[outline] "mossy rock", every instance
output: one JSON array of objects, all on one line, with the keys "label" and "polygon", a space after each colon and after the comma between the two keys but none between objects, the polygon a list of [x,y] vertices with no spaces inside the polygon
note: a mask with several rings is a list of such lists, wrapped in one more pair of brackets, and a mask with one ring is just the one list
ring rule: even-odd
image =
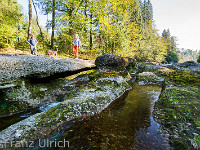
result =
[{"label": "mossy rock", "polygon": [[[86,84],[79,87],[70,92],[65,98],[63,102],[52,108],[46,111],[32,116],[24,120],[9,127],[1,132],[0,137],[0,144],[2,139],[6,139],[5,138],[10,140],[16,138],[20,141],[27,140],[37,140],[45,136],[48,136],[61,125],[75,118],[83,118],[81,117],[92,115],[100,112],[108,106],[112,101],[116,99],[120,96],[126,91],[131,89],[131,87],[126,81],[127,79],[122,77],[117,74],[113,73],[102,74],[98,75],[98,73],[93,73],[89,75],[92,76],[92,80]],[[19,137],[18,131],[22,131]]]},{"label": "mossy rock", "polygon": [[170,69],[166,67],[163,67],[159,65],[145,64],[143,64],[143,72],[154,72],[157,76],[161,77],[165,77],[170,74],[176,71],[171,69]]},{"label": "mossy rock", "polygon": [[191,71],[179,70],[180,71],[173,72],[169,74],[167,79],[172,82],[178,83],[181,84],[195,85],[200,85],[200,72],[195,71]]},{"label": "mossy rock", "polygon": [[52,81],[49,83],[32,84],[27,80],[22,80],[21,83],[16,86],[7,88],[0,91],[1,96],[0,107],[0,117],[5,117],[10,116],[30,110],[30,109],[39,107],[44,104],[54,101],[58,101],[61,100],[68,91],[73,90],[74,87],[66,85],[69,81],[70,80],[62,79],[57,79],[59,80]]},{"label": "mossy rock", "polygon": [[103,72],[98,70],[97,71],[90,74],[89,75],[90,80],[93,81],[91,80],[96,80],[100,78],[112,77],[110,78],[120,76],[127,78],[129,78],[129,73],[126,71],[123,72],[111,71],[104,72],[103,70]]},{"label": "mossy rock", "polygon": [[165,80],[163,78],[159,77],[156,75],[154,74],[156,73],[150,72],[141,72],[143,73],[139,73],[137,76],[137,82],[144,82],[144,84],[163,84],[161,83]]},{"label": "mossy rock", "polygon": [[199,123],[200,117],[200,100],[199,87],[197,86],[185,85],[179,84],[175,84],[172,82],[166,82],[166,84],[164,88],[163,89],[158,101],[156,102],[154,112],[154,116],[159,123],[161,123],[161,127],[165,130],[171,135],[170,137],[170,141],[171,145],[177,149],[181,147],[186,147],[191,149],[195,148],[191,141],[192,140],[196,138],[194,134],[193,133],[200,135],[200,131],[198,127],[200,126],[200,121]]},{"label": "mossy rock", "polygon": [[166,76],[176,71],[165,67],[159,67],[158,69],[157,67],[156,73],[163,76]]}]

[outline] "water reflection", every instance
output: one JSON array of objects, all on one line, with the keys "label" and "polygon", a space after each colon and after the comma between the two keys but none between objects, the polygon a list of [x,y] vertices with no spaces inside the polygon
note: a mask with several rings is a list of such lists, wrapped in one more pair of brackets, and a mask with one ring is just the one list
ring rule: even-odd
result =
[{"label": "water reflection", "polygon": [[36,79],[32,80],[24,79],[20,79],[16,82],[12,84],[0,85],[0,121],[1,119],[0,127],[0,131],[1,131],[6,128],[13,124],[18,122],[36,113],[45,111],[59,104],[59,102],[63,101],[65,96],[71,93],[71,91],[75,89],[75,86],[79,86],[83,84],[88,82],[89,79],[88,76],[83,76],[90,73],[91,73],[95,71],[95,69],[91,69],[93,70],[83,71],[79,73],[68,76],[65,78],[61,78],[54,80],[40,79],[36,80]]},{"label": "water reflection", "polygon": [[[20,84],[16,86],[3,89],[0,89],[0,121],[1,119],[0,127],[0,131],[15,123],[20,121],[34,114],[39,112],[44,111],[52,107],[51,104],[56,103],[63,100],[65,95],[69,93],[70,91],[74,89],[73,87],[68,85],[69,80],[63,79],[57,79],[57,80],[49,82],[50,83],[38,83],[32,84],[29,80],[25,80],[19,81]],[[40,110],[39,107],[43,105],[44,108]],[[45,106],[45,104],[49,104],[47,105]]]},{"label": "water reflection", "polygon": [[70,149],[81,149],[88,150],[92,149],[115,150],[144,149],[158,149],[160,150],[165,149],[169,149],[170,147],[168,143],[159,133],[159,125],[153,119],[151,115],[153,108],[154,103],[158,98],[159,94],[161,90],[161,87],[148,85],[139,85],[134,82],[133,89],[114,102],[107,108],[99,114],[95,116],[87,118],[82,121],[78,121],[74,122],[73,126],[65,125],[64,129],[59,130],[62,135],[60,140],[67,139],[70,143]]}]

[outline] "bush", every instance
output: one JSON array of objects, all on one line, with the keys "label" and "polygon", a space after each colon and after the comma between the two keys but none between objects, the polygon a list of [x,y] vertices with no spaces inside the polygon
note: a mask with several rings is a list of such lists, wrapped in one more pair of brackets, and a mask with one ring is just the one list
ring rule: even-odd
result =
[{"label": "bush", "polygon": [[200,53],[199,56],[197,58],[197,62],[200,63]]}]

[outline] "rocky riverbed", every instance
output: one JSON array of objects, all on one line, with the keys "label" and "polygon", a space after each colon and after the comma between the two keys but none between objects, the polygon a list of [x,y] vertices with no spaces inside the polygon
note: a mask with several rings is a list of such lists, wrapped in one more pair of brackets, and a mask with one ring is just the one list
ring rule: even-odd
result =
[{"label": "rocky riverbed", "polygon": [[[98,113],[105,109],[111,103],[122,95],[127,91],[131,89],[130,83],[135,81],[139,84],[140,88],[144,85],[158,85],[162,87],[162,90],[158,100],[155,104],[153,112],[153,119],[159,123],[162,135],[169,137],[168,141],[173,149],[200,149],[200,117],[200,96],[199,91],[200,79],[199,64],[189,62],[181,64],[169,65],[158,65],[147,63],[136,63],[133,59],[120,57],[112,54],[106,54],[98,57],[95,63],[89,61],[68,59],[64,60],[57,60],[52,58],[34,57],[28,60],[24,58],[30,56],[2,56],[3,60],[0,66],[2,67],[1,90],[3,104],[1,99],[1,117],[5,117],[11,115],[22,112],[39,104],[43,104],[51,102],[56,102],[53,106],[46,108],[41,112],[35,114],[17,123],[12,125],[0,132],[0,143],[13,140],[21,142],[31,140],[35,141],[39,139],[44,139],[48,137],[57,138],[56,132],[68,122],[76,118],[81,118],[83,119]],[[46,83],[32,83],[30,79],[41,79],[59,74],[95,66],[97,66],[97,70],[80,74],[78,76],[52,80]],[[8,61],[13,58],[10,69]],[[27,79],[20,79],[24,77]],[[131,95],[135,95],[133,92]]]},{"label": "rocky riverbed", "polygon": [[176,66],[183,66],[180,68],[173,68],[178,70],[172,70],[170,65],[166,67],[166,65],[161,66],[157,65],[153,65],[149,64],[143,65],[142,73],[139,73],[137,79],[139,83],[144,84],[161,84],[163,88],[159,99],[156,103],[154,109],[154,119],[161,124],[162,132],[164,135],[169,136],[169,141],[170,145],[176,149],[200,149],[200,117],[199,119],[200,113],[200,74],[198,64],[190,63],[187,62],[182,64],[176,64]]},{"label": "rocky riverbed", "polygon": [[[1,105],[2,112],[2,116],[9,114],[13,114],[12,110],[16,112],[20,111],[24,111],[23,107],[26,109],[30,105],[33,105],[39,101],[45,101],[50,94],[53,97],[48,97],[54,102],[54,94],[58,96],[60,94],[65,95],[64,100],[53,107],[43,112],[34,115],[11,126],[4,130],[0,134],[0,143],[14,139],[19,141],[28,140],[34,140],[39,138],[43,138],[44,135],[48,135],[59,126],[68,121],[75,118],[80,117],[89,116],[100,112],[104,109],[114,100],[121,96],[126,91],[131,89],[131,86],[127,82],[129,75],[128,71],[126,71],[126,61],[115,55],[111,55],[115,61],[104,66],[104,68],[107,68],[106,71],[97,65],[98,70],[92,73],[88,74],[84,74],[77,77],[73,80],[65,79],[60,79],[59,82],[54,84],[57,86],[52,86],[48,87],[48,84],[42,87],[37,84],[34,86],[28,86],[29,84],[23,81],[19,84],[20,88],[10,87],[8,89],[12,88],[12,90],[5,91],[7,99],[14,99],[20,103],[19,108],[15,105],[11,103],[11,105],[7,105],[8,109]],[[121,71],[117,72],[111,69],[110,66],[119,64],[115,62],[119,59],[125,63],[119,65],[124,66],[122,67]],[[22,107],[21,102],[27,102],[29,105],[24,105],[24,103]],[[111,58],[109,54],[106,58],[107,59]],[[13,95],[8,93],[16,93]],[[16,109],[9,109],[13,107]],[[55,83],[49,83],[52,85]],[[100,64],[103,62],[99,62]],[[70,89],[70,85],[72,86]]]},{"label": "rocky riverbed", "polygon": [[0,92],[1,98],[0,105],[1,103],[0,112],[0,118],[10,116],[39,107],[44,104],[53,102],[63,100],[64,97],[73,87],[70,85],[69,80],[64,79],[56,80],[52,80],[60,77],[64,77],[74,73],[95,67],[94,60],[70,59],[72,58],[64,59],[57,59],[53,58],[36,56],[14,55],[0,55]]},{"label": "rocky riverbed", "polygon": [[181,70],[196,71],[200,71],[200,63],[197,63],[193,61],[187,61],[183,63],[176,63],[164,65],[165,66],[169,67],[176,70]]}]

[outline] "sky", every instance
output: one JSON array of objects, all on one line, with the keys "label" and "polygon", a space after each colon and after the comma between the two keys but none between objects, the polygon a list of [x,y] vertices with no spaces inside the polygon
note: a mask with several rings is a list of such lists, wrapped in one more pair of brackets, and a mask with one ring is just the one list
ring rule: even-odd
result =
[{"label": "sky", "polygon": [[160,35],[164,29],[169,29],[172,36],[175,36],[177,39],[177,47],[180,48],[191,49],[196,50],[200,50],[200,0],[151,0],[153,6],[154,16],[154,20],[158,30],[159,30]]},{"label": "sky", "polygon": [[[28,0],[17,0],[18,3],[22,5],[24,14],[28,16]],[[42,15],[38,9],[39,24],[44,27],[46,26],[47,16],[46,15]],[[33,15],[36,16],[35,11],[33,6],[32,5]],[[47,17],[50,18],[50,17],[51,16]]]},{"label": "sky", "polygon": [[[172,36],[175,36],[177,40],[177,47],[180,48],[191,49],[196,50],[200,50],[200,0],[151,0],[153,7],[154,16],[154,20],[160,35],[161,35],[163,30],[165,29],[169,29]],[[16,0],[23,6],[24,10],[24,14],[28,14],[28,0]],[[46,24],[47,17],[43,15],[39,14],[39,23],[44,27]]]}]

